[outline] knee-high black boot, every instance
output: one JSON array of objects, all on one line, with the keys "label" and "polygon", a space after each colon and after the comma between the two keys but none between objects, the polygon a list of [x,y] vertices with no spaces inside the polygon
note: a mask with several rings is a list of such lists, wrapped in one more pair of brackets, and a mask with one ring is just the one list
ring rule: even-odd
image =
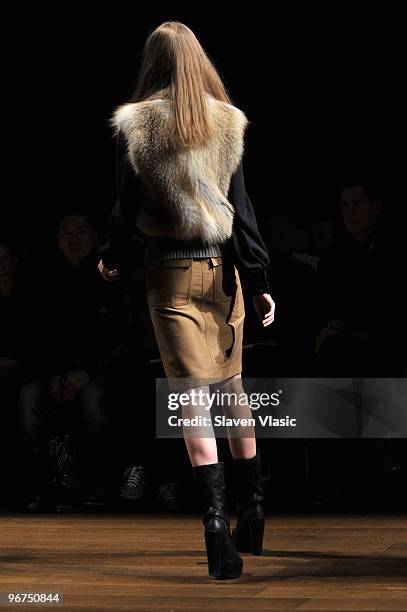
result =
[{"label": "knee-high black boot", "polygon": [[226,510],[226,493],[224,477],[224,466],[223,462],[193,467],[194,476],[203,508],[203,523],[205,527],[204,533],[208,563],[208,572],[210,576],[218,578],[236,578],[241,575],[243,562],[236,550],[231,536],[228,516]]},{"label": "knee-high black boot", "polygon": [[236,483],[236,490],[238,517],[236,527],[233,531],[233,538],[236,548],[240,552],[250,552],[254,555],[261,555],[262,551],[265,521],[265,517],[262,503],[264,499],[263,487],[261,481],[261,477],[260,456],[258,451],[255,457],[248,459],[234,459],[234,463]]}]

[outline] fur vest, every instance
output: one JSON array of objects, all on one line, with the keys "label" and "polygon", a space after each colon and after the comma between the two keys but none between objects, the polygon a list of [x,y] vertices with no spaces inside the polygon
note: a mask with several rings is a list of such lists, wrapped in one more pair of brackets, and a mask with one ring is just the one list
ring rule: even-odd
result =
[{"label": "fur vest", "polygon": [[237,169],[242,158],[244,146],[244,135],[248,122],[244,113],[234,106],[217,100],[208,95],[207,99],[212,136],[205,148],[176,149],[171,141],[170,132],[172,121],[171,101],[164,96],[136,103],[126,103],[116,108],[111,120],[116,135],[120,133],[125,139],[129,161],[136,175],[142,179],[147,197],[136,203],[137,209],[136,227],[146,236],[165,236],[180,240],[200,239],[205,246],[223,242],[231,236],[235,208],[227,199],[231,177]]}]

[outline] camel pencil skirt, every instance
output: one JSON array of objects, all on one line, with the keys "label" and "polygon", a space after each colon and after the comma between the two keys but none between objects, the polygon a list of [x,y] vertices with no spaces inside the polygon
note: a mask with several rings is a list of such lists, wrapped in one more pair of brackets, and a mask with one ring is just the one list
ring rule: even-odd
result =
[{"label": "camel pencil skirt", "polygon": [[242,349],[245,312],[244,300],[238,271],[233,262],[227,258],[217,257],[191,258],[162,261],[145,261],[145,278],[148,306],[159,350],[170,390],[180,390],[215,383],[242,372]]}]

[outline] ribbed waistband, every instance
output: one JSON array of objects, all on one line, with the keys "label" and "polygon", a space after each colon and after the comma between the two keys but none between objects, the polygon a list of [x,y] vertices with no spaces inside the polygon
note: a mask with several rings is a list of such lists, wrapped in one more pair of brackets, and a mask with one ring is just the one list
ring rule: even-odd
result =
[{"label": "ribbed waistband", "polygon": [[189,258],[197,258],[220,257],[223,255],[222,250],[219,245],[192,247],[184,247],[184,246],[175,248],[173,247],[165,248],[165,245],[154,242],[147,243],[144,258],[145,261],[160,260],[165,260]]}]

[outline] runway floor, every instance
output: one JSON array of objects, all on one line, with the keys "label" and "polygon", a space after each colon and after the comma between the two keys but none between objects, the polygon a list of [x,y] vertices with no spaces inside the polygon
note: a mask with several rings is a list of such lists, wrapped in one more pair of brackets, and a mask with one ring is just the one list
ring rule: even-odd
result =
[{"label": "runway floor", "polygon": [[[51,608],[68,610],[215,610],[304,610],[311,611],[370,610],[407,610],[407,515],[361,516],[308,515],[304,516],[269,516],[267,524],[263,557],[255,557],[245,554],[243,576],[238,580],[218,581],[208,577],[200,517],[188,515],[70,514],[30,516],[29,515],[0,515],[0,592],[4,601],[6,593],[63,593],[63,602]],[[30,610],[46,608],[37,604],[18,608]]]}]

